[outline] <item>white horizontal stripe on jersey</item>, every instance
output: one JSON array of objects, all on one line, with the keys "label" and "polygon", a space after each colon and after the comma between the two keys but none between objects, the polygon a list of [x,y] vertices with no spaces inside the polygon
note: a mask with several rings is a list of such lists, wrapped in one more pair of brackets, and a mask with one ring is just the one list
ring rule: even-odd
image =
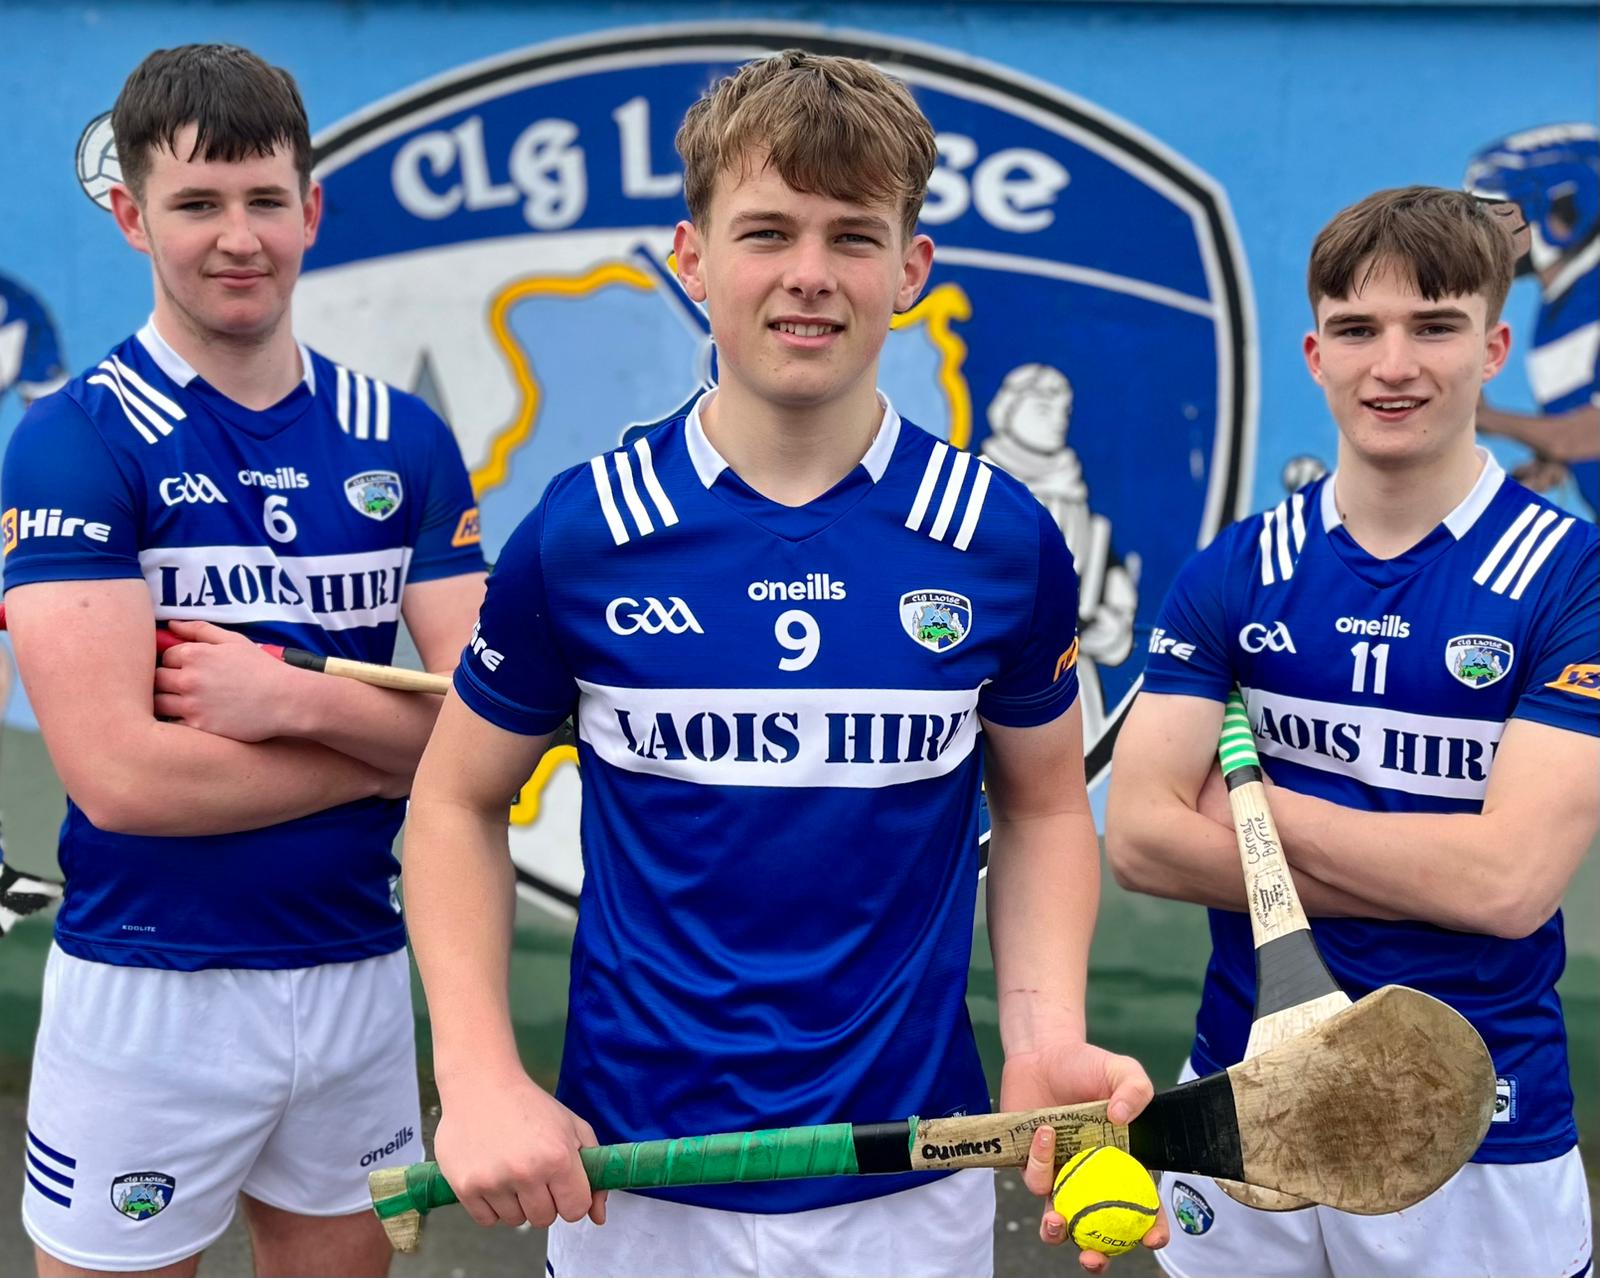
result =
[{"label": "white horizontal stripe on jersey", "polygon": [[1351,706],[1244,688],[1243,693],[1259,752],[1320,771],[1344,775],[1369,786],[1418,795],[1481,802],[1494,752],[1505,725],[1496,721],[1409,713],[1378,706]]},{"label": "white horizontal stripe on jersey", "polygon": [[152,548],[140,551],[140,565],[154,603],[156,619],[198,618],[219,623],[280,622],[342,630],[395,622],[400,614],[400,597],[413,552],[407,547],[321,556],[284,556],[267,546],[212,546]]},{"label": "white horizontal stripe on jersey", "polygon": [[[941,442],[934,445],[905,526],[914,531],[919,530],[937,493],[938,501],[934,521],[925,533],[935,540],[944,541],[955,518],[969,470],[975,473],[968,492],[964,513],[951,544],[956,549],[966,551],[976,529],[991,481],[988,461]],[[941,490],[939,483],[946,454],[953,454],[954,460]]]},{"label": "white horizontal stripe on jersey", "polygon": [[1594,381],[1600,350],[1600,320],[1596,320],[1545,345],[1533,348],[1527,356],[1525,365],[1529,383],[1537,399],[1542,403],[1551,403]]},{"label": "white horizontal stripe on jersey", "polygon": [[607,764],[630,772],[656,775],[704,785],[797,788],[876,789],[949,774],[971,755],[976,743],[978,689],[674,689],[616,687],[579,680],[581,707],[578,719],[580,735]]}]

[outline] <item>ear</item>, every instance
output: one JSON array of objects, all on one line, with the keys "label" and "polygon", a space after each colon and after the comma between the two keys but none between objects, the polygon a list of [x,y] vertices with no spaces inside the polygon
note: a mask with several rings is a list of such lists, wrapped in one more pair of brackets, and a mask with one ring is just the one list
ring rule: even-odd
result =
[{"label": "ear", "polygon": [[114,184],[109,192],[114,220],[125,239],[135,250],[146,254],[150,254],[150,244],[143,209],[128,188],[122,184]]},{"label": "ear", "polygon": [[705,303],[708,293],[703,272],[704,247],[702,237],[692,221],[685,220],[678,223],[674,237],[674,253],[677,278],[690,298],[697,303]]},{"label": "ear", "polygon": [[309,250],[315,243],[323,210],[323,192],[320,183],[312,181],[303,201],[304,239],[304,247]]},{"label": "ear", "polygon": [[1321,384],[1322,380],[1322,375],[1320,351],[1320,340],[1317,332],[1313,330],[1305,335],[1303,342],[1303,353],[1306,364],[1313,380]]},{"label": "ear", "polygon": [[918,234],[913,237],[908,247],[902,269],[901,283],[896,295],[895,310],[896,314],[908,311],[916,301],[926,283],[931,271],[934,249],[933,241],[928,235]]},{"label": "ear", "polygon": [[1509,325],[1503,320],[1497,322],[1490,330],[1486,338],[1486,353],[1482,381],[1487,382],[1500,372],[1510,352],[1512,339]]}]

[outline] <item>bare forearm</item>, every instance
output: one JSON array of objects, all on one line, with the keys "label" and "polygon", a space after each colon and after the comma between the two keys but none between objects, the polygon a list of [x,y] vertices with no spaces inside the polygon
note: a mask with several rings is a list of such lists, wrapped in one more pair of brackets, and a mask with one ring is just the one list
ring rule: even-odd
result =
[{"label": "bare forearm", "polygon": [[1480,430],[1522,443],[1547,458],[1565,462],[1590,459],[1600,456],[1600,407],[1587,405],[1561,413],[1545,416],[1518,414],[1480,404],[1476,421]]},{"label": "bare forearm", "polygon": [[987,915],[996,976],[1000,1032],[1007,1057],[1028,1052],[1053,1039],[1085,1037],[1085,987],[1089,947],[1099,904],[1099,853],[1091,817],[1085,812],[996,821],[992,827],[987,884]]},{"label": "bare forearm", "polygon": [[394,691],[309,671],[296,671],[299,693],[290,712],[287,735],[316,742],[385,772],[409,776],[414,772],[438,715],[443,697],[422,693]]},{"label": "bare forearm", "polygon": [[1524,845],[1520,872],[1512,864],[1520,833],[1490,814],[1378,813],[1351,809],[1279,788],[1273,791],[1273,803],[1289,860],[1299,871],[1321,877],[1333,886],[1386,899],[1398,916],[1464,931],[1513,937],[1529,934],[1554,912],[1567,875],[1542,873],[1547,848]]},{"label": "bare forearm", "polygon": [[91,751],[58,749],[47,726],[45,736],[69,793],[97,827],[115,832],[151,836],[198,836],[261,828],[361,799],[402,792],[393,776],[313,743],[285,741],[248,744],[152,719]]},{"label": "bare forearm", "polygon": [[[1142,804],[1137,813],[1116,802],[1116,790],[1107,819],[1107,854],[1118,884],[1129,891],[1198,904],[1211,908],[1243,912],[1246,907],[1244,881],[1234,831],[1181,804]],[[1392,907],[1331,884],[1302,867],[1293,866],[1293,878],[1308,917],[1358,917],[1392,919],[1401,917]]]},{"label": "bare forearm", "polygon": [[508,978],[514,908],[514,879],[503,811],[491,815],[444,801],[414,802],[406,833],[404,875],[409,932],[425,989],[433,1033],[435,1070],[442,1096],[465,1079],[521,1071],[509,1009]]}]

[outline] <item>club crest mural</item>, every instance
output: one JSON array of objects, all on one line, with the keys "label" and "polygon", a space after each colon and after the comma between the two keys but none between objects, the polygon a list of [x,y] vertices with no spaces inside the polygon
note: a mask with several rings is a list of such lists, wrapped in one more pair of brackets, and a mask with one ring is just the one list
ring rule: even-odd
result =
[{"label": "club crest mural", "polygon": [[[881,383],[899,410],[954,446],[981,454],[1027,483],[1058,521],[1081,577],[1080,666],[1090,780],[1102,773],[1143,662],[1134,649],[1180,563],[1237,513],[1253,454],[1251,304],[1235,234],[1220,189],[1178,156],[1102,111],[1060,91],[939,49],[804,25],[744,24],[659,27],[528,49],[445,75],[378,104],[318,137],[318,171],[326,192],[326,218],[297,298],[297,327],[306,341],[375,376],[424,395],[455,428],[471,470],[490,559],[556,472],[615,446],[628,428],[666,417],[716,376],[707,318],[680,290],[668,262],[674,225],[685,215],[673,134],[686,109],[709,84],[755,54],[792,45],[871,59],[906,80],[937,131],[940,156],[920,225],[937,243],[935,271],[918,305],[898,319],[882,360]],[[512,813],[512,847],[525,887],[548,903],[572,905],[579,883],[576,756],[569,746],[548,755]]]}]

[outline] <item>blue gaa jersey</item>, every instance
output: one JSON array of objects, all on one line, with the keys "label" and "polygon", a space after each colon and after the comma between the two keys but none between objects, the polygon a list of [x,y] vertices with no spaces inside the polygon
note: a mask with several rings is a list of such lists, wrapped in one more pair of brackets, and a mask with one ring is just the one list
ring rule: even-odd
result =
[{"label": "blue gaa jersey", "polygon": [[[1282,786],[1349,807],[1384,812],[1480,812],[1496,745],[1513,716],[1590,736],[1600,733],[1600,583],[1596,530],[1521,487],[1484,453],[1485,467],[1469,497],[1423,540],[1396,559],[1375,560],[1340,526],[1331,475],[1306,487],[1266,514],[1229,527],[1187,565],[1172,588],[1151,638],[1145,688],[1223,701],[1232,682],[1242,687],[1265,771]],[[1492,1125],[1475,1162],[1540,1162],[1565,1152],[1576,1140],[1561,1007],[1554,986],[1564,966],[1563,918],[1558,914],[1520,941],[1459,932],[1424,923],[1345,918],[1313,919],[1314,938],[1334,975],[1353,998],[1391,982],[1415,987],[1452,1005],[1475,1025],[1494,1057],[1500,1094]],[[1193,1065],[1203,1074],[1241,1060],[1252,1017],[1255,983],[1252,936],[1245,913],[1212,910],[1213,948],[1193,1045]]]},{"label": "blue gaa jersey", "polygon": [[[1061,533],[1025,488],[981,459],[936,441],[886,408],[877,437],[861,463],[825,495],[794,509],[763,498],[726,466],[701,429],[698,405],[627,446],[557,476],[497,560],[476,634],[456,672],[455,688],[477,714],[512,733],[546,734],[575,710],[584,793],[581,822],[585,868],[558,1096],[609,1141],[797,1124],[988,1111],[988,1091],[964,1004],[978,865],[979,719],[1022,728],[1061,716],[1076,698],[1076,581]],[[672,1199],[732,1210],[787,1212],[884,1195],[927,1176],[828,1179],[668,1191]]]},{"label": "blue gaa jersey", "polygon": [[[5,584],[132,578],[146,581],[157,620],[200,618],[240,631],[253,639],[378,663],[390,662],[406,583],[482,570],[475,509],[465,469],[448,428],[420,401],[301,349],[306,378],[286,399],[264,411],[248,411],[209,386],[148,325],[94,368],[30,408],[7,452],[4,471]],[[174,839],[115,834],[95,827],[69,799],[59,850],[68,888],[55,925],[59,946],[80,958],[116,964],[188,970],[212,967],[285,968],[354,960],[392,951],[404,945],[391,843],[403,818],[404,802],[378,799],[348,804],[271,827],[234,834]]]},{"label": "blue gaa jersey", "polygon": [[[1592,405],[1600,409],[1600,238],[1595,238],[1561,272],[1559,278],[1546,288],[1526,365],[1530,385],[1543,413],[1557,414]],[[1571,463],[1572,474],[1591,510],[1600,513],[1600,459]]]}]

